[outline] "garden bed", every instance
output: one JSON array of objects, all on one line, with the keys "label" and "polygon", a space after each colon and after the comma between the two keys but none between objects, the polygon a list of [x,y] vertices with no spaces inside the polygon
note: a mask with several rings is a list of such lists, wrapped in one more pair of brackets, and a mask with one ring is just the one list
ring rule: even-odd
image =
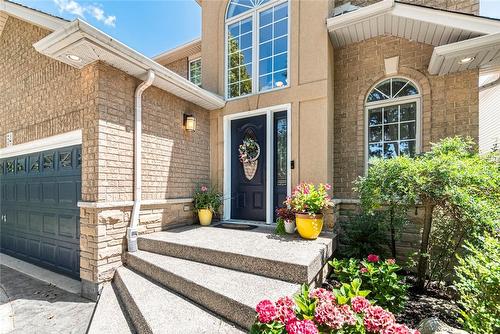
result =
[{"label": "garden bed", "polygon": [[[403,323],[412,328],[417,328],[419,323],[424,319],[432,317],[438,318],[450,326],[457,328],[461,328],[461,326],[457,321],[459,308],[455,303],[450,295],[435,285],[432,285],[421,293],[412,287],[415,280],[413,276],[409,275],[404,278],[410,287],[408,290],[408,300],[403,310],[398,314],[396,314],[396,319],[399,323]],[[323,287],[330,290],[340,286],[340,283],[330,277],[323,285]]]}]

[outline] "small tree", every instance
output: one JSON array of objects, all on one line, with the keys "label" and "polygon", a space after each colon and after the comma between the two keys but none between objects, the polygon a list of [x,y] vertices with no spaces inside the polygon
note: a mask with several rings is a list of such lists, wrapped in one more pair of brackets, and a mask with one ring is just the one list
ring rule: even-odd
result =
[{"label": "small tree", "polygon": [[375,159],[366,176],[359,179],[356,184],[356,188],[360,193],[363,206],[368,209],[386,206],[394,208],[403,212],[413,205],[421,205],[424,209],[424,218],[422,235],[417,268],[417,288],[424,288],[428,264],[429,241],[431,233],[433,217],[436,208],[455,222],[468,225],[469,236],[475,236],[475,232],[493,228],[500,216],[500,170],[498,164],[487,157],[481,157],[476,153],[475,146],[472,140],[456,137],[445,139],[438,143],[433,145],[431,150],[417,157],[413,158],[402,156],[387,160]]}]

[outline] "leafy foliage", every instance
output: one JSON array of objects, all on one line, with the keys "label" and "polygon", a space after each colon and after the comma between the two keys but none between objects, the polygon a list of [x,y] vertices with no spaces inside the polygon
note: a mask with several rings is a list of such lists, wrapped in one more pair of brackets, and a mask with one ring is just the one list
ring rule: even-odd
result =
[{"label": "leafy foliage", "polygon": [[354,278],[351,283],[343,283],[339,289],[333,289],[334,293],[337,298],[337,302],[340,306],[348,303],[354,298],[358,296],[366,297],[372,292],[369,290],[361,290],[362,281],[358,278]]},{"label": "leafy foliage", "polygon": [[332,187],[327,184],[320,184],[316,186],[310,183],[302,183],[297,185],[293,192],[291,197],[288,197],[284,204],[292,209],[295,213],[302,213],[319,214],[329,207],[334,206],[327,192]]},{"label": "leafy foliage", "polygon": [[376,211],[371,214],[363,213],[349,217],[349,221],[344,225],[342,226],[343,232],[340,238],[346,238],[341,242],[346,245],[342,250],[342,255],[361,259],[372,253],[381,254],[385,254],[387,250],[385,245],[389,245],[389,240],[385,223],[385,213],[380,211]]},{"label": "leafy foliage", "polygon": [[400,312],[403,308],[407,300],[407,290],[408,286],[404,283],[402,278],[396,273],[401,269],[392,258],[382,262],[376,255],[370,255],[367,259],[361,261],[353,258],[340,260],[336,259],[329,262],[333,269],[332,277],[341,282],[363,282],[363,288],[371,291],[370,298],[373,299],[374,303],[388,309],[392,312]]},{"label": "leafy foliage", "polygon": [[220,207],[222,203],[222,195],[213,187],[209,188],[203,184],[200,188],[196,190],[194,196],[193,194],[193,198],[194,206],[195,210],[205,209],[209,209],[213,212],[218,212]]},{"label": "leafy foliage", "polygon": [[460,295],[459,303],[462,308],[461,315],[464,328],[472,333],[484,333],[491,334],[500,332],[500,234],[486,234],[481,237],[481,246],[476,246],[469,242],[465,243],[466,256],[458,258],[459,264],[456,268],[457,280],[455,284]]},{"label": "leafy foliage", "polygon": [[467,227],[467,232],[464,238],[459,238],[460,243],[468,236],[471,241],[477,233],[486,230],[492,230],[500,218],[500,170],[497,162],[487,156],[483,157],[477,154],[474,142],[470,139],[456,137],[444,139],[438,143],[433,145],[430,151],[414,158],[403,156],[396,157],[392,159],[373,159],[368,175],[359,179],[356,184],[356,189],[360,194],[363,207],[368,210],[373,211],[387,205],[397,211],[404,212],[410,207],[417,205],[422,205],[424,209],[424,225],[417,269],[417,286],[423,289],[428,268],[429,250],[429,242],[432,231],[432,222],[437,208],[453,222]]}]

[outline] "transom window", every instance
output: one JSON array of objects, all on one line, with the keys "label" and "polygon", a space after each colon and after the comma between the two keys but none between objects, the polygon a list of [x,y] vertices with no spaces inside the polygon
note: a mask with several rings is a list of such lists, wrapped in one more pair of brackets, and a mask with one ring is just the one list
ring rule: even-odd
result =
[{"label": "transom window", "polygon": [[390,78],[376,85],[368,95],[366,101],[367,123],[367,163],[371,159],[376,157],[383,158],[389,158],[401,155],[415,156],[419,149],[419,130],[420,96],[417,87],[410,80],[403,78]]},{"label": "transom window", "polygon": [[226,97],[233,98],[250,94],[288,86],[288,27],[289,13],[287,1],[271,0],[231,0],[228,6],[226,17]]},{"label": "transom window", "polygon": [[200,58],[189,61],[189,80],[193,83],[199,86],[201,85],[201,58]]}]

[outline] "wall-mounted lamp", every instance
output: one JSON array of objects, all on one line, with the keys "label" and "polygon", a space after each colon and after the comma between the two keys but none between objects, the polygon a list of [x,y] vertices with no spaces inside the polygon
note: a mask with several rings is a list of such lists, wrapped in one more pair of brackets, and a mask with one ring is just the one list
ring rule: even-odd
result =
[{"label": "wall-mounted lamp", "polygon": [[186,131],[194,132],[196,129],[196,118],[192,115],[183,114],[183,125]]}]

